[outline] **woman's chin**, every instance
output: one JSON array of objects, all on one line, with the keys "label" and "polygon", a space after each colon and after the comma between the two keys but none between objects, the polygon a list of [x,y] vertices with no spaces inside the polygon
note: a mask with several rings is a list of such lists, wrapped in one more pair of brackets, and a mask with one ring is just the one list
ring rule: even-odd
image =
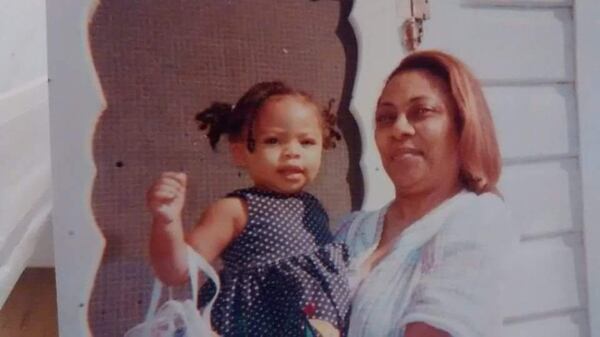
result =
[{"label": "woman's chin", "polygon": [[393,183],[397,194],[409,194],[417,192],[423,188],[423,178],[419,175],[414,175],[407,174],[399,176],[391,177]]},{"label": "woman's chin", "polygon": [[389,177],[392,181],[396,189],[403,188],[411,188],[418,184],[426,178],[426,167],[423,165],[394,165],[390,167],[388,166],[385,170]]}]

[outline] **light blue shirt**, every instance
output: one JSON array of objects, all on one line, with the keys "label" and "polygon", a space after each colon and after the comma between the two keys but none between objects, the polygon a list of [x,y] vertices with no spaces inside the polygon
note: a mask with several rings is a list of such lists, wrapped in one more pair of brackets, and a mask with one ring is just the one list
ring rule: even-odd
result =
[{"label": "light blue shirt", "polygon": [[498,305],[497,288],[499,284],[505,253],[511,244],[516,243],[517,235],[504,202],[496,195],[489,193],[478,195],[463,191],[444,202],[425,216],[406,228],[396,240],[391,251],[366,275],[361,275],[360,266],[376,249],[380,239],[387,206],[377,211],[354,213],[342,221],[336,238],[349,246],[351,260],[349,280],[353,293],[353,304],[348,337],[366,337],[379,336],[402,337],[405,325],[411,322],[423,322],[448,332],[454,337],[471,337],[498,336],[502,315]]}]

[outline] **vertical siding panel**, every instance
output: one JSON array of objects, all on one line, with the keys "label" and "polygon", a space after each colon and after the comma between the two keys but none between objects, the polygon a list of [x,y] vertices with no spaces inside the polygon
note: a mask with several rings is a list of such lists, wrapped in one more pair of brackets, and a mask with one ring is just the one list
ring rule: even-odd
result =
[{"label": "vertical siding panel", "polygon": [[597,91],[600,86],[600,44],[598,44],[598,33],[600,29],[600,1],[575,1],[575,7],[577,78],[576,84],[579,114],[581,156],[580,157],[583,193],[583,210],[586,254],[588,287],[593,291],[589,291],[589,312],[591,337],[600,337],[600,292],[596,290],[600,284],[600,145],[600,96]]}]

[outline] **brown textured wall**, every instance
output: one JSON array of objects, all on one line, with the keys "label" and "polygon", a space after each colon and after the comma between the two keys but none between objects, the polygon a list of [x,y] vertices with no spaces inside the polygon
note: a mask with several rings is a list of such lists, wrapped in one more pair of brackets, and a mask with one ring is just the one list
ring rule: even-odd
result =
[{"label": "brown textured wall", "polygon": [[90,26],[90,39],[93,58],[108,105],[98,122],[94,139],[94,157],[98,169],[93,192],[93,207],[97,221],[107,240],[107,247],[98,273],[90,305],[89,316],[94,337],[121,336],[127,329],[140,322],[147,306],[152,277],[147,257],[150,220],[144,205],[145,189],[163,170],[185,170],[191,178],[184,219],[191,224],[205,205],[232,190],[250,184],[245,174],[230,164],[225,144],[220,144],[221,151],[213,153],[194,123],[194,114],[216,100],[233,102],[251,85],[261,80],[281,79],[312,94],[323,104],[335,97],[345,140],[336,149],[327,152],[319,179],[309,190],[321,198],[333,221],[362,202],[362,183],[358,167],[360,144],[356,125],[347,111],[354,78],[356,59],[356,43],[347,19],[351,4],[345,1],[275,0],[128,0],[102,0]]}]

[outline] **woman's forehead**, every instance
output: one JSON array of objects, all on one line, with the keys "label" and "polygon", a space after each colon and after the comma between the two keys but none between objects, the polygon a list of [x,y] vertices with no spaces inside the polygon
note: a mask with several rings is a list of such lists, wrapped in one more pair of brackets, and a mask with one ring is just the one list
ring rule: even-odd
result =
[{"label": "woman's forehead", "polygon": [[423,69],[405,70],[404,71],[392,77],[386,84],[380,97],[380,102],[389,99],[402,99],[408,101],[423,98],[439,99],[444,100],[449,99],[450,93],[450,89],[446,81],[427,70]]}]

